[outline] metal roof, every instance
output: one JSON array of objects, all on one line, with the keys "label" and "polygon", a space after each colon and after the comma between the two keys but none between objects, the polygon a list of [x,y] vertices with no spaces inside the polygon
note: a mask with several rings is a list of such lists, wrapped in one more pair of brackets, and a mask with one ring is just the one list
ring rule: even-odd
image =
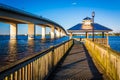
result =
[{"label": "metal roof", "polygon": [[[82,24],[80,24],[82,23],[78,24],[68,29],[68,32],[91,32],[93,30],[91,29],[82,29]],[[97,23],[95,23],[91,25],[94,26],[94,31],[97,32],[108,32],[113,30],[111,29]]]}]

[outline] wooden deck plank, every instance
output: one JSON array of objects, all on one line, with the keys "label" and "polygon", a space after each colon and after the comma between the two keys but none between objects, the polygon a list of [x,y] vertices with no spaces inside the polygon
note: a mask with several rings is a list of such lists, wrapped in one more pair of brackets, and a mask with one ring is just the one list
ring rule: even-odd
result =
[{"label": "wooden deck plank", "polygon": [[75,43],[67,56],[62,64],[63,65],[61,65],[57,68],[52,76],[52,80],[103,80],[102,74],[100,73],[94,64],[91,58],[83,44],[79,42],[75,42]]}]

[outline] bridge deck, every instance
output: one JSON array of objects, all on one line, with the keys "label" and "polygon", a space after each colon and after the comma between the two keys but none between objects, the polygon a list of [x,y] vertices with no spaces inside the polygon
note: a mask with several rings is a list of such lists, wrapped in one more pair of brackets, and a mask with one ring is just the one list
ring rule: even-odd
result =
[{"label": "bridge deck", "polygon": [[103,76],[102,75],[98,70],[94,64],[94,63],[91,58],[86,49],[82,43],[75,42],[75,43],[67,56],[61,65],[59,65],[55,72],[54,72],[52,76],[52,80],[92,80],[90,79],[95,80],[103,80]]}]

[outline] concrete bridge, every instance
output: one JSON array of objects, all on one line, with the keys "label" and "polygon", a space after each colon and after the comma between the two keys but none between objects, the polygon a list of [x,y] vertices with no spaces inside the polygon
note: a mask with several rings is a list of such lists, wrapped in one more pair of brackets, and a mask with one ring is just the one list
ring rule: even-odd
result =
[{"label": "concrete bridge", "polygon": [[[35,26],[37,25],[41,27],[42,27],[42,39],[45,39],[46,29],[46,27],[49,27],[51,30],[50,35],[51,33],[51,39],[55,39],[53,38],[57,37],[58,38],[66,35],[66,32],[63,27],[55,22],[48,19],[44,18],[40,16],[35,15],[24,11],[22,10],[17,9],[6,5],[0,4],[0,22],[4,22],[10,24],[10,39],[16,39],[17,33],[18,31],[17,24],[28,24],[28,39],[34,39],[35,31]],[[56,36],[55,35],[55,29],[56,31]]]}]

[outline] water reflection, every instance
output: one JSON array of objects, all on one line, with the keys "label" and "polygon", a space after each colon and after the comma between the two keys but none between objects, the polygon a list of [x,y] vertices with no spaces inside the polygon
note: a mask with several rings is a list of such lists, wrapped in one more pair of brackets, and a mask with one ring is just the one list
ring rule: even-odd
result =
[{"label": "water reflection", "polygon": [[8,60],[9,62],[13,62],[13,61],[17,60],[17,40],[9,40],[9,44],[8,48],[9,46],[8,55]]},{"label": "water reflection", "polygon": [[28,56],[30,56],[42,51],[43,50],[44,50],[50,47],[50,46],[58,44],[69,39],[69,38],[64,37],[59,39],[53,40],[48,39],[44,40],[36,39],[38,40],[29,40],[25,38],[27,37],[22,36],[24,37],[20,37],[23,39],[13,40],[8,40],[10,39],[3,40],[3,37],[0,37],[1,38],[0,41],[0,67],[10,64],[12,62],[14,62],[20,59],[22,59]]},{"label": "water reflection", "polygon": [[27,50],[29,53],[33,53],[34,51],[35,43],[33,42],[36,42],[32,39],[30,40],[28,40],[28,46]]}]

